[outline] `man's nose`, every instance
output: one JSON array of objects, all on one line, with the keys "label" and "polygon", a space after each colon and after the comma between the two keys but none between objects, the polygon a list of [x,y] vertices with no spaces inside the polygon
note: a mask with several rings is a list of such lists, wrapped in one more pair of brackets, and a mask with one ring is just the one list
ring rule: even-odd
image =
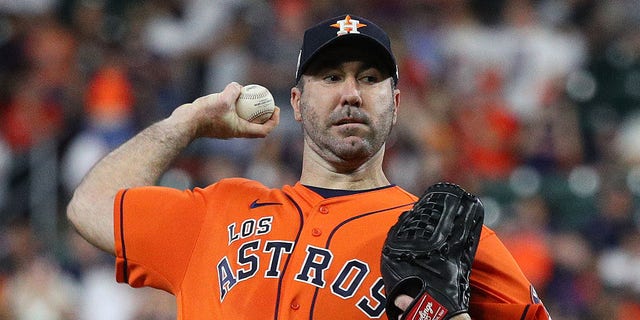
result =
[{"label": "man's nose", "polygon": [[361,96],[359,85],[356,78],[350,76],[345,79],[344,84],[342,88],[342,99],[343,99],[342,103],[345,104],[359,107],[362,101]]}]

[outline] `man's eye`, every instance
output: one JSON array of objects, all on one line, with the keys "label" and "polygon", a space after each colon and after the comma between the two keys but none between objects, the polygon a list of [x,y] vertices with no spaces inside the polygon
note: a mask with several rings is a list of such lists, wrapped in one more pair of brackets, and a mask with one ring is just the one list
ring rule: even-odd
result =
[{"label": "man's eye", "polygon": [[371,75],[369,76],[365,76],[361,77],[361,81],[368,83],[375,83],[379,82],[379,81],[378,77]]},{"label": "man's eye", "polygon": [[340,77],[337,75],[328,75],[324,77],[324,80],[330,82],[335,82],[340,80]]}]

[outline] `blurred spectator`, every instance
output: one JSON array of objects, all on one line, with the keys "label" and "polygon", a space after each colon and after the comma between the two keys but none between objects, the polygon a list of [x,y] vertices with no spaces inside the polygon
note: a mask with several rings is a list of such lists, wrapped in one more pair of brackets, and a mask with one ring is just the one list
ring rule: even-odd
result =
[{"label": "blurred spectator", "polygon": [[588,318],[601,295],[602,289],[595,267],[594,255],[585,239],[579,234],[575,232],[560,232],[553,235],[551,242],[552,253],[555,264],[552,278],[547,287],[545,294],[542,298],[552,302],[547,306],[552,315],[561,319],[584,319]]},{"label": "blurred spectator", "polygon": [[619,1],[590,1],[592,8],[584,19],[583,34],[588,37],[589,59],[585,62],[581,71],[573,75],[567,83],[567,90],[570,95],[579,105],[582,133],[585,138],[585,153],[587,161],[598,162],[619,161],[611,158],[618,155],[612,150],[614,138],[620,122],[638,110],[640,103],[640,89],[638,77],[640,70],[640,28],[640,14],[637,9],[637,3],[632,0],[621,0]]},{"label": "blurred spectator", "polygon": [[541,110],[534,116],[530,117],[529,121],[523,123],[518,140],[518,151],[523,162],[544,174],[563,173],[583,163],[584,159],[583,139],[581,135],[577,106],[564,94],[563,81],[559,80],[547,86]]},{"label": "blurred spectator", "polygon": [[46,320],[60,320],[74,318],[76,310],[74,305],[78,294],[77,288],[69,275],[63,272],[59,265],[52,256],[42,251],[42,246],[36,238],[29,224],[21,220],[10,226],[4,236],[5,246],[1,254],[3,269],[6,279],[6,285],[1,288],[5,291],[0,296],[4,296],[9,309],[10,319],[23,320],[39,319]]},{"label": "blurred spectator", "polygon": [[148,49],[152,52],[162,56],[177,57],[185,55],[199,49],[205,49],[208,44],[224,36],[223,29],[228,25],[233,25],[233,17],[230,13],[238,2],[230,0],[190,0],[185,2],[179,1],[169,1],[151,2],[147,4],[149,18],[147,22],[144,39]]},{"label": "blurred spectator", "polygon": [[221,179],[234,177],[243,172],[243,168],[238,162],[234,161],[228,157],[220,156],[206,156],[199,159],[200,163],[195,172],[197,178],[196,185],[207,185],[211,183],[211,181],[217,181]]},{"label": "blurred spectator", "polygon": [[16,155],[25,155],[34,146],[58,134],[62,127],[63,113],[62,106],[52,97],[45,79],[37,72],[27,72],[23,77],[18,78],[11,95],[9,103],[0,117],[0,130],[6,142]]},{"label": "blurred spectator", "polygon": [[640,297],[640,232],[627,233],[622,239],[619,247],[611,247],[603,252],[598,261],[598,271],[605,285],[621,293],[627,292],[630,296],[636,296]]},{"label": "blurred spectator", "polygon": [[635,319],[640,319],[640,302],[638,302],[638,299],[627,299],[619,303],[616,314],[616,320]]},{"label": "blurred spectator", "polygon": [[[59,142],[65,136],[66,114],[72,99],[76,76],[74,61],[76,42],[71,31],[61,23],[46,5],[47,10],[30,12],[23,17],[15,17],[9,31],[10,39],[7,45],[22,57],[15,59],[9,59],[9,69],[0,78],[4,79],[2,97],[0,101],[0,134],[11,150],[12,158],[8,175],[9,192],[10,196],[5,207],[5,216],[10,219],[17,214],[33,215],[40,208],[47,207],[39,201],[41,195],[29,194],[38,187],[46,188],[52,186],[46,194],[55,199],[55,194],[48,193],[58,187],[54,171],[44,172],[37,170],[45,166],[43,159],[49,159],[55,171],[56,149]],[[38,182],[39,178],[51,183]]]},{"label": "blurred spectator", "polygon": [[[622,121],[619,128],[616,133],[612,145],[613,153],[618,157],[622,163],[629,167],[640,166],[640,144],[637,143],[640,141],[640,111],[636,111],[631,114]],[[638,80],[640,87],[640,77]]]},{"label": "blurred spectator", "polygon": [[265,143],[260,146],[255,156],[245,171],[245,176],[250,179],[254,179],[260,181],[266,185],[274,188],[283,185],[293,185],[297,180],[297,175],[292,174],[281,160],[282,141],[282,137],[277,134],[266,138]]},{"label": "blurred spectator", "polygon": [[584,235],[594,250],[599,251],[609,249],[614,249],[620,247],[622,243],[622,239],[638,231],[638,227],[635,222],[634,214],[638,208],[635,204],[633,194],[624,186],[610,180],[617,180],[613,174],[608,177],[610,181],[604,184],[598,198],[598,212],[586,221]]},{"label": "blurred spectator", "polygon": [[172,320],[177,319],[177,313],[175,305],[175,297],[163,291],[155,290],[151,288],[143,288],[140,293],[140,289],[136,289],[136,295],[141,295],[141,300],[132,319],[139,320]]},{"label": "blurred spectator", "polygon": [[48,258],[38,256],[26,264],[21,266],[17,271],[8,281],[6,291],[13,318],[17,320],[29,320],[33,319],[52,320],[61,320],[75,317],[75,308],[74,304],[78,294],[77,289],[69,276],[63,273],[55,262]]},{"label": "blurred spectator", "polygon": [[83,293],[78,296],[76,302],[77,314],[75,319],[82,320],[90,320],[133,319],[142,298],[136,291],[135,295],[132,288],[120,285],[113,281],[113,259],[81,238],[74,230],[70,230],[66,238],[69,250],[68,255],[68,261],[65,267],[74,275],[78,290]]},{"label": "blurred spectator", "polygon": [[615,319],[637,319],[640,315],[640,233],[637,229],[636,232],[624,234],[619,247],[611,247],[603,251],[598,260],[598,271],[603,283],[610,292],[615,294],[616,301],[615,310]]},{"label": "blurred spectator", "polygon": [[528,122],[542,112],[548,88],[555,83],[558,78],[564,78],[581,66],[586,57],[586,46],[584,36],[574,28],[562,22],[557,22],[553,24],[542,22],[540,14],[536,10],[536,2],[528,0],[505,1],[504,16],[504,35],[508,52],[505,71],[506,81],[505,95],[509,106],[522,122]]},{"label": "blurred spectator", "polygon": [[538,291],[543,297],[553,272],[554,263],[550,241],[548,222],[549,210],[544,199],[539,196],[533,196],[533,197],[521,199],[514,204],[514,215],[510,221],[506,221],[497,231],[499,235],[507,247],[521,267],[524,273]]},{"label": "blurred spectator", "polygon": [[31,197],[29,193],[30,183],[34,177],[35,168],[31,166],[32,151],[44,145],[55,146],[56,141],[63,127],[63,114],[62,105],[51,96],[47,85],[39,75],[29,71],[24,77],[18,78],[13,89],[7,106],[0,106],[0,134],[8,147],[11,161],[4,169],[8,170],[5,182],[8,186],[8,197],[3,209],[2,220],[9,220],[20,214],[31,215],[28,211]]},{"label": "blurred spectator", "polygon": [[455,110],[454,121],[459,149],[458,167],[461,167],[485,180],[501,180],[507,178],[510,173],[517,165],[519,160],[516,153],[516,144],[520,128],[519,120],[510,112],[502,95],[503,81],[496,70],[488,70],[484,73],[478,73],[477,90],[469,96],[463,96]]},{"label": "blurred spectator", "polygon": [[3,12],[28,16],[41,14],[46,12],[50,12],[56,5],[57,1],[53,0],[37,0],[35,1],[0,1],[0,12]]},{"label": "blurred spectator", "polygon": [[105,65],[96,72],[88,86],[85,96],[85,107],[84,112],[85,116],[81,131],[76,134],[70,142],[63,160],[62,176],[66,191],[73,190],[88,171],[98,160],[132,136],[136,130],[133,114],[134,95],[132,87],[125,69],[119,65]]}]

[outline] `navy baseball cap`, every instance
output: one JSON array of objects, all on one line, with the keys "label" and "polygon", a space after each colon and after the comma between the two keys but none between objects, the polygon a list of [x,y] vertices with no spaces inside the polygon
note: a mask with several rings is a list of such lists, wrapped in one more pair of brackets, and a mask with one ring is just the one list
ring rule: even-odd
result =
[{"label": "navy baseball cap", "polygon": [[310,28],[305,31],[301,50],[299,54],[296,72],[296,82],[298,82],[308,66],[311,60],[324,48],[339,41],[365,41],[377,49],[382,56],[383,60],[391,75],[395,85],[398,81],[398,70],[395,58],[392,52],[390,40],[387,34],[378,26],[372,22],[357,16],[347,14],[326,20]]}]

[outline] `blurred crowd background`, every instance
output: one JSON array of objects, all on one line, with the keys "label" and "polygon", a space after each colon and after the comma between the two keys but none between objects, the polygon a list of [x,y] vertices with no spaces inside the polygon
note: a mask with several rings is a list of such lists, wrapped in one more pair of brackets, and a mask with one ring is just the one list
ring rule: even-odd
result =
[{"label": "blurred crowd background", "polygon": [[450,180],[481,196],[487,210],[486,223],[498,232],[538,291],[554,319],[640,319],[640,79],[640,3],[636,0],[409,0],[405,1],[219,0],[0,0],[0,319],[175,319],[175,303],[167,293],[149,289],[134,289],[115,283],[112,258],[91,247],[73,231],[64,217],[65,206],[79,180],[98,159],[143,128],[169,115],[174,108],[204,94],[221,91],[229,81],[262,84],[270,89],[282,111],[281,125],[269,138],[258,140],[199,140],[183,153],[158,184],[181,188],[201,187],[226,176],[251,177],[273,187],[296,182],[301,168],[301,129],[292,117],[289,100],[303,29],[321,20],[347,12],[374,20],[391,34],[400,69],[401,108],[398,123],[387,146],[386,170],[391,181],[419,195],[431,182]]}]

